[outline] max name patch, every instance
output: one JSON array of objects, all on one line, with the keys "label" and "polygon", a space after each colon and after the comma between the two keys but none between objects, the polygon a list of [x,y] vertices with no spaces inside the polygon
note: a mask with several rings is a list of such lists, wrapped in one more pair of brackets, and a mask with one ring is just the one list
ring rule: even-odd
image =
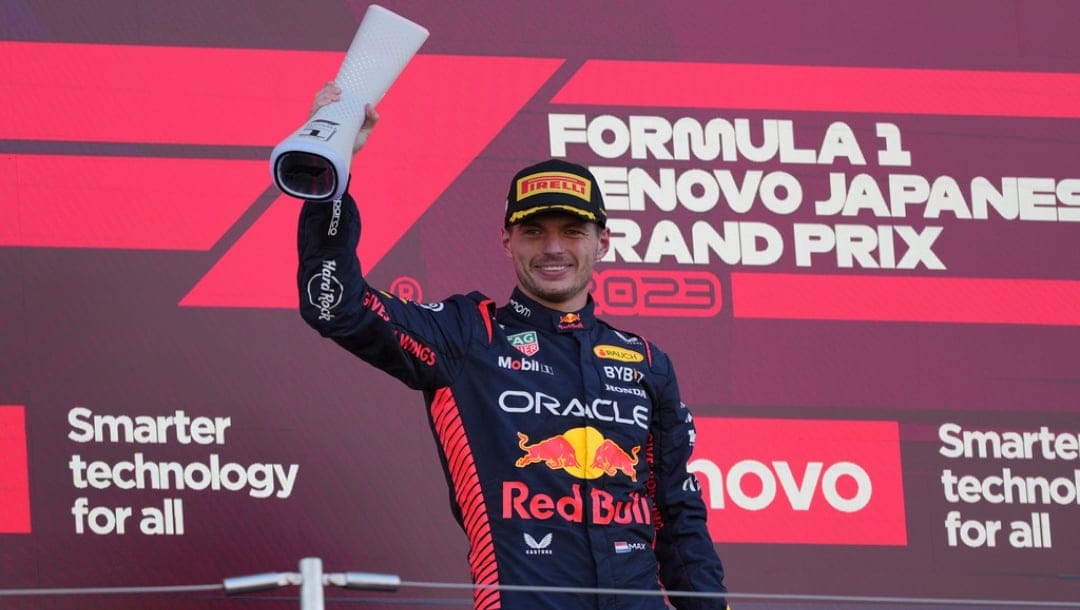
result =
[{"label": "max name patch", "polygon": [[600,358],[615,360],[622,362],[640,362],[644,360],[644,355],[636,351],[610,345],[605,345],[601,344],[594,347],[593,351],[596,356]]},{"label": "max name patch", "polygon": [[517,181],[517,196],[518,200],[534,195],[549,193],[559,193],[574,196],[589,202],[589,195],[591,187],[590,181],[572,174],[560,172],[542,172],[525,176]]}]

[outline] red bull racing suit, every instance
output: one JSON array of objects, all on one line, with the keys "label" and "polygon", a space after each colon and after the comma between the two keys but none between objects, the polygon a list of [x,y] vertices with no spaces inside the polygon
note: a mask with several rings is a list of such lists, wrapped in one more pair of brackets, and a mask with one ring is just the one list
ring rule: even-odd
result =
[{"label": "red bull racing suit", "polygon": [[[311,326],[362,359],[423,392],[450,492],[453,514],[469,538],[469,566],[475,584],[647,590],[725,592],[722,567],[706,529],[706,512],[696,480],[685,469],[695,437],[690,413],[681,402],[672,363],[664,353],[640,337],[616,330],[594,316],[593,299],[579,312],[565,313],[545,308],[516,289],[508,303],[500,307],[479,293],[457,295],[435,304],[408,303],[366,284],[356,254],[361,222],[354,200],[348,196],[331,204],[306,201],[300,216],[298,277],[302,316]],[[478,588],[474,592],[475,608],[658,609],[667,607],[661,596],[613,594],[576,594]],[[721,597],[669,597],[678,608],[725,608]]]}]

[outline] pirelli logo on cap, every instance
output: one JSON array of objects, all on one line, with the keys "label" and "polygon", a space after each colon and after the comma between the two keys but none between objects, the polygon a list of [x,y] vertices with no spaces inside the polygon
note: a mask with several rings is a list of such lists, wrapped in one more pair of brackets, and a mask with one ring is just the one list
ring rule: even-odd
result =
[{"label": "pirelli logo on cap", "polygon": [[521,200],[534,195],[556,193],[574,196],[588,202],[592,185],[589,180],[573,174],[561,172],[541,172],[518,179],[517,184],[517,200]]},{"label": "pirelli logo on cap", "polygon": [[628,363],[635,362],[642,362],[644,359],[644,355],[636,351],[615,346],[602,344],[594,347],[594,354],[600,358],[615,360]]}]

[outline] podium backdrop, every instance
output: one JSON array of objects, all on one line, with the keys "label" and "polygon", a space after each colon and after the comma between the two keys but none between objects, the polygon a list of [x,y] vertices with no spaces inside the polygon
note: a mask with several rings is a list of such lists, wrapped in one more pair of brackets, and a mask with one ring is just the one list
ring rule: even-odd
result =
[{"label": "podium backdrop", "polygon": [[[503,302],[515,280],[497,240],[508,180],[519,167],[552,155],[588,164],[604,185],[613,233],[611,252],[593,280],[598,309],[612,324],[639,332],[670,352],[699,430],[693,465],[710,508],[710,526],[733,592],[1040,601],[1080,600],[1080,37],[1080,6],[1068,1],[841,2],[388,2],[383,5],[431,29],[431,37],[378,106],[382,118],[368,147],[352,162],[353,190],[364,216],[363,266],[374,285],[423,303],[476,288]],[[419,396],[315,335],[296,313],[295,224],[300,204],[272,186],[267,159],[272,147],[306,117],[314,92],[336,72],[366,3],[325,1],[303,3],[118,1],[85,3],[14,0],[0,12],[0,589],[188,585],[266,571],[294,571],[300,557],[322,557],[325,571],[392,572],[409,581],[468,582],[464,536],[455,526]],[[296,608],[295,589],[242,602],[213,593],[7,597],[0,606],[16,608]],[[470,598],[467,591],[403,590],[396,594],[333,594],[370,605]],[[778,607],[767,602],[732,600],[741,607]]]}]

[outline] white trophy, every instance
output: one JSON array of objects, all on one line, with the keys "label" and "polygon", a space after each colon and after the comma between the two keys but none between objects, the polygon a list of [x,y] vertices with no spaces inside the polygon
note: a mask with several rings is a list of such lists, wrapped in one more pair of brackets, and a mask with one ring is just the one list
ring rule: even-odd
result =
[{"label": "white trophy", "polygon": [[378,5],[370,5],[364,15],[335,80],[342,91],[340,101],[322,107],[297,131],[275,147],[270,158],[272,176],[278,188],[288,195],[303,199],[325,201],[340,199],[347,189],[354,142],[364,121],[366,104],[377,104],[430,34],[424,27]]}]

